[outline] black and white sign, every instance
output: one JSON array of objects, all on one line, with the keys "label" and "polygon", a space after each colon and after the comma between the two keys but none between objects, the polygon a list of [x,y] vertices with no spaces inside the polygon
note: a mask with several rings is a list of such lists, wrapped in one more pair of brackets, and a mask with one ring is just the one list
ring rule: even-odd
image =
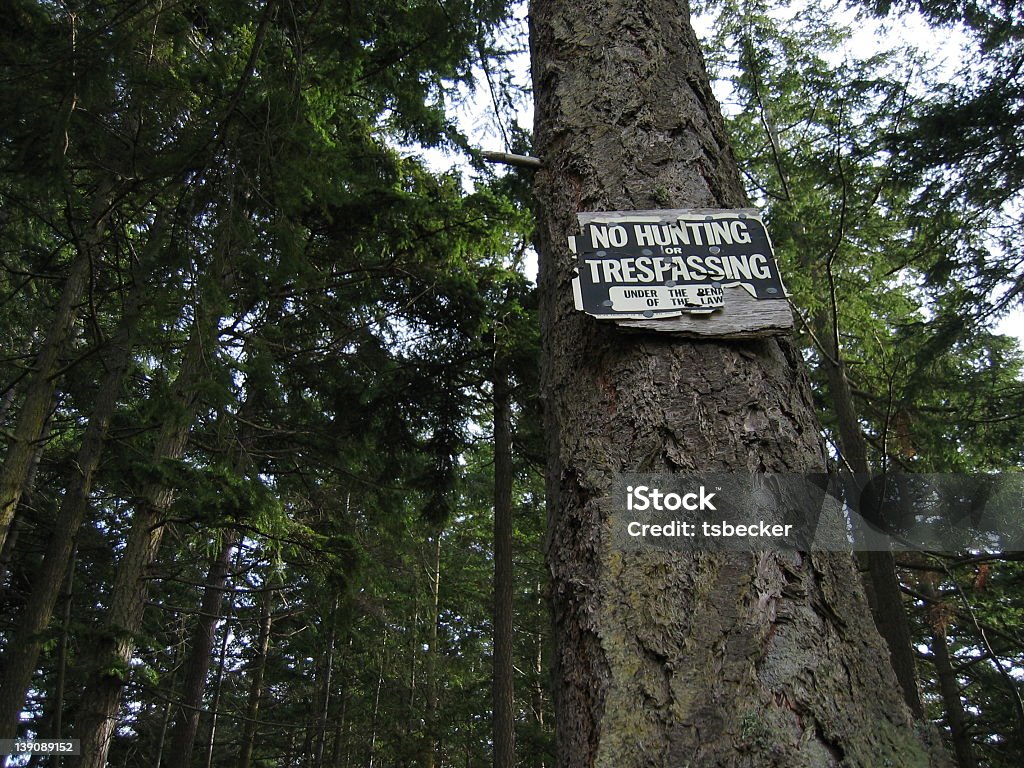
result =
[{"label": "black and white sign", "polygon": [[581,235],[570,238],[570,245],[577,258],[577,275],[573,284],[576,307],[598,318],[635,319],[679,316],[684,313],[728,312],[723,288],[740,285],[754,300],[784,300],[786,295],[767,232],[756,212],[732,211],[664,211],[580,213]]}]

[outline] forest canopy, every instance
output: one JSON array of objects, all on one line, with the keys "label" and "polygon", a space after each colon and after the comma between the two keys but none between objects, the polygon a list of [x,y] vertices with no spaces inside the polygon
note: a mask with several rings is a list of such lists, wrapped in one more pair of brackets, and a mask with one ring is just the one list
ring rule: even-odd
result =
[{"label": "forest canopy", "polygon": [[[514,122],[516,63],[527,53],[521,8],[500,0],[384,0],[380,3],[108,0],[82,3],[6,0],[0,39],[0,737],[77,737],[87,766],[478,765],[504,755],[491,688],[502,658],[518,766],[555,765],[549,573],[545,560],[544,434],[537,287],[529,268],[535,235],[531,171],[485,163],[463,104],[467,90],[506,152],[531,152],[530,130]],[[930,75],[929,51],[902,46],[850,53],[840,7],[759,0],[718,0],[700,5],[710,31],[700,44],[725,105],[725,126],[750,199],[762,210],[797,317],[796,345],[806,365],[833,469],[976,473],[1019,471],[1024,460],[1024,360],[1018,340],[993,328],[1022,301],[1021,24],[1016,3],[862,3],[861,18],[919,12],[935,32],[960,29],[973,47],[969,74]],[[907,626],[910,688],[920,687],[920,719],[939,730],[961,766],[1018,766],[1024,758],[1024,577],[1018,553],[902,553],[889,566]]]}]

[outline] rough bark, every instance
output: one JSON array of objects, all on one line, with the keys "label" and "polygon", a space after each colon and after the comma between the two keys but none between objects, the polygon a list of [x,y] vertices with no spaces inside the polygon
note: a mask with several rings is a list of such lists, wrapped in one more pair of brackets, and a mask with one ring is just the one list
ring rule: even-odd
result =
[{"label": "rough bark", "polygon": [[495,768],[512,768],[515,764],[513,634],[513,519],[512,491],[513,479],[511,423],[508,371],[499,361],[495,362],[493,378],[494,462],[494,578],[493,659],[493,763]]},{"label": "rough bark", "polygon": [[[166,526],[164,516],[173,498],[173,490],[157,482],[143,489],[135,506],[124,552],[118,563],[110,604],[103,631],[89,655],[91,669],[76,722],[76,734],[81,740],[81,765],[85,768],[104,768],[114,732],[122,691],[126,682],[137,633],[141,627],[147,591],[146,573],[156,557]],[[195,328],[183,354],[181,366],[173,388],[173,402],[163,423],[154,448],[153,457],[155,462],[179,458],[183,453],[198,401],[199,384],[203,378],[208,358],[213,354],[216,318],[200,311],[202,327]]]},{"label": "rough bark", "polygon": [[216,556],[211,559],[206,579],[198,617],[195,625],[186,663],[183,687],[180,696],[181,704],[172,730],[170,756],[167,762],[169,768],[187,768],[190,764],[199,723],[203,695],[213,651],[216,624],[221,619],[223,600],[230,564],[239,535],[237,531],[231,530],[226,533]]},{"label": "rough bark", "polygon": [[930,752],[917,735],[870,615],[851,556],[840,554],[618,552],[606,540],[610,489],[617,473],[631,471],[799,472],[823,468],[824,454],[800,357],[787,339],[723,343],[678,341],[655,334],[626,333],[574,310],[570,288],[572,263],[565,238],[576,231],[576,211],[744,206],[744,193],[685,6],[663,0],[629,3],[622,0],[533,0],[530,13],[536,114],[536,148],[545,166],[536,175],[544,344],[543,392],[549,413],[549,551],[556,643],[557,752],[560,766],[858,766],[943,764],[944,755]]}]

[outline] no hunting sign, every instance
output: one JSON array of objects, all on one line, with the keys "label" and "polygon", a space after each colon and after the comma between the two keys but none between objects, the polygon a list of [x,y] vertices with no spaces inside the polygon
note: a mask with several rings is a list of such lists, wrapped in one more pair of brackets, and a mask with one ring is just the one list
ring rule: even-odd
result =
[{"label": "no hunting sign", "polygon": [[570,238],[570,246],[577,259],[577,275],[572,283],[576,308],[601,319],[614,319],[627,326],[706,336],[746,336],[780,332],[792,327],[792,316],[767,231],[756,210],[666,210],[651,211],[579,213],[581,234]]}]

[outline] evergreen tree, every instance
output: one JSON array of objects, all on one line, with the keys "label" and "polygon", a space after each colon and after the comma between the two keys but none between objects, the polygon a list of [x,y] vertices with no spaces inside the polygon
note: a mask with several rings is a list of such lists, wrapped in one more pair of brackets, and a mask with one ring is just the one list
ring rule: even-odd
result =
[{"label": "evergreen tree", "polygon": [[[626,553],[609,551],[606,502],[615,473],[634,471],[808,471],[823,467],[824,457],[799,356],[787,340],[684,342],[656,335],[630,336],[575,311],[568,288],[572,264],[566,243],[578,210],[639,210],[664,207],[742,207],[746,200],[693,31],[674,5],[535,2],[530,13],[534,31],[533,71],[537,100],[537,150],[546,165],[538,174],[546,378],[550,436],[549,494],[553,502],[549,560],[554,582],[559,758],[565,765],[636,765],[689,760],[703,764],[829,764],[848,759],[866,763],[943,764],[918,739],[887,664],[878,665],[879,645],[851,560],[841,555]],[[758,610],[771,593],[780,595],[772,611]],[[781,587],[787,580],[800,582],[796,592]]]}]

